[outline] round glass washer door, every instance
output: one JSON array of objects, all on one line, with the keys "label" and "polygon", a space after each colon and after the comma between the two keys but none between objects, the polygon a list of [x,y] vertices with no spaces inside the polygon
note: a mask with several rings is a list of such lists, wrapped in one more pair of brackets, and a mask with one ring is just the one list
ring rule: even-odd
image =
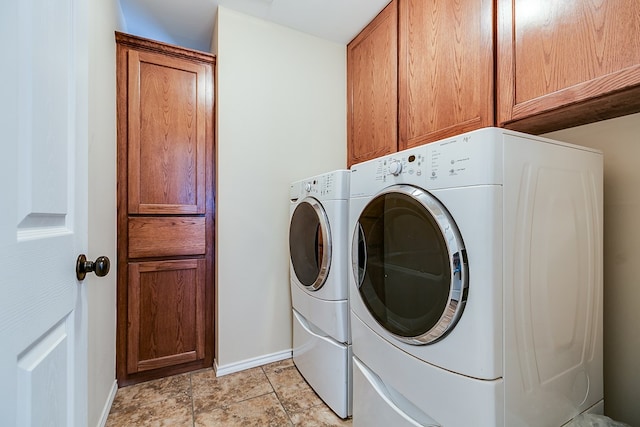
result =
[{"label": "round glass washer door", "polygon": [[316,291],[324,285],[329,272],[331,260],[331,235],[327,216],[320,202],[308,196],[297,205],[291,217],[289,233],[289,239],[290,259],[294,274],[299,282],[309,290]]},{"label": "round glass washer door", "polygon": [[468,271],[465,248],[458,229],[447,210],[434,196],[419,188],[408,185],[395,185],[376,195],[366,206],[360,216],[353,240],[353,268],[360,296],[368,310],[377,322],[400,341],[414,345],[421,345],[434,343],[446,336],[455,326],[461,315],[466,301],[468,286]]}]

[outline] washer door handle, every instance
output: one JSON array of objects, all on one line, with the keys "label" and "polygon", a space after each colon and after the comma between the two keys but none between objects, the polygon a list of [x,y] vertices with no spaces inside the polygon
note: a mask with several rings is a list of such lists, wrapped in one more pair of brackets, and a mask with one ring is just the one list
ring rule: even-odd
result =
[{"label": "washer door handle", "polygon": [[357,287],[360,288],[363,282],[366,272],[367,260],[366,239],[360,222],[358,222],[353,238],[352,247],[352,267]]}]

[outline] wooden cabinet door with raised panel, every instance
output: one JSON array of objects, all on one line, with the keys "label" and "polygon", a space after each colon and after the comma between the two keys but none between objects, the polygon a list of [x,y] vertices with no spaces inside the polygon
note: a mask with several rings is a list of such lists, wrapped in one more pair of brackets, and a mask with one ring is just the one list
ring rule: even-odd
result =
[{"label": "wooden cabinet door with raised panel", "polygon": [[206,267],[204,258],[182,260],[129,263],[129,290],[128,315],[130,326],[128,337],[127,368],[129,374],[196,361],[204,357],[205,347],[205,283]]},{"label": "wooden cabinet door with raised panel", "polygon": [[393,0],[347,47],[348,137],[348,166],[397,151],[397,1]]},{"label": "wooden cabinet door with raised panel", "polygon": [[401,0],[399,4],[399,89],[399,149],[404,149],[482,127],[494,125],[493,66],[494,61],[493,32],[493,0]]},{"label": "wooden cabinet door with raised panel", "polygon": [[128,205],[130,214],[203,214],[205,210],[205,152],[206,130],[206,87],[207,69],[203,64],[186,61],[164,55],[142,51],[128,50],[128,135],[129,141],[128,150]]},{"label": "wooden cabinet door with raised panel", "polygon": [[118,129],[118,249],[117,378],[120,386],[212,366],[213,360],[213,300],[214,296],[213,245],[214,208],[213,183],[214,154],[213,127],[213,69],[216,59],[211,55],[116,32],[117,50]]},{"label": "wooden cabinet door with raised panel", "polygon": [[560,1],[554,0],[522,1],[498,0],[497,114],[499,124],[509,128],[535,133],[547,132],[640,111],[640,2],[636,0],[595,1],[589,0]]}]

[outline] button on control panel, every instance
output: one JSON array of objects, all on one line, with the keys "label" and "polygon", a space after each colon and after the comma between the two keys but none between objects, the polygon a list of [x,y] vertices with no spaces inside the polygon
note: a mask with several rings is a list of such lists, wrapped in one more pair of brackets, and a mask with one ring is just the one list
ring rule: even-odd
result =
[{"label": "button on control panel", "polygon": [[303,185],[305,196],[309,196],[324,197],[331,196],[336,191],[335,186],[336,186],[335,177],[333,174],[327,174],[325,175],[318,176],[307,181]]},{"label": "button on control panel", "polygon": [[470,142],[470,137],[462,137],[441,142],[436,144],[432,144],[429,151],[430,180],[433,181],[446,176],[452,177],[466,174],[470,168],[472,157],[472,151],[467,148]]},{"label": "button on control panel", "polygon": [[379,160],[376,170],[376,179],[385,182],[394,177],[421,176],[424,172],[425,154],[426,150],[420,150],[419,152],[415,150],[411,150],[409,153],[400,153],[396,156],[390,156]]}]

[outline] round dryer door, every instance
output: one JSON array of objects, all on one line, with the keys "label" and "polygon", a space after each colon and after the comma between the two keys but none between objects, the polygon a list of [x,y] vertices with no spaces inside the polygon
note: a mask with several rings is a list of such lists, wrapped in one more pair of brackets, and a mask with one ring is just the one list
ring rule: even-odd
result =
[{"label": "round dryer door", "polygon": [[314,291],[322,287],[328,275],[331,261],[331,235],[327,216],[320,202],[313,198],[305,198],[296,207],[291,217],[289,235],[290,260],[296,279],[307,288]]},{"label": "round dryer door", "polygon": [[376,321],[400,341],[415,345],[434,343],[451,331],[460,317],[466,301],[468,277],[466,255],[460,233],[448,212],[437,199],[424,190],[408,185],[396,185],[389,188],[372,199],[361,213],[353,242],[353,267],[361,298]]}]

